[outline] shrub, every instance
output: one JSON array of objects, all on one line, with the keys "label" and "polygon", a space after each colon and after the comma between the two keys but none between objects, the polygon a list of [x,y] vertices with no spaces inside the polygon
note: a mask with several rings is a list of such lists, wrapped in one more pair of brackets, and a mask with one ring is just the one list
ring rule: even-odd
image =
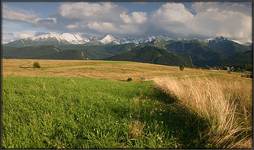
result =
[{"label": "shrub", "polygon": [[179,68],[182,72],[184,69],[184,65],[180,65]]},{"label": "shrub", "polygon": [[127,80],[128,82],[133,80],[132,79],[132,78],[129,77]]},{"label": "shrub", "polygon": [[33,68],[41,68],[41,67],[39,63],[40,62],[34,62],[33,64]]}]

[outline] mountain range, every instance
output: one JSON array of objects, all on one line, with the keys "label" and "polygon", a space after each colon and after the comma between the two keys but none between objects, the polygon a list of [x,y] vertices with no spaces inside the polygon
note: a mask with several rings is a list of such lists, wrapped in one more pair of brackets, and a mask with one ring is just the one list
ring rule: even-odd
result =
[{"label": "mountain range", "polygon": [[115,60],[121,60],[142,62],[169,65],[179,65],[203,67],[210,67],[233,66],[248,69],[252,68],[252,44],[243,44],[239,42],[222,37],[217,37],[210,39],[203,40],[193,39],[173,39],[169,37],[161,36],[151,36],[144,38],[117,38],[110,34],[108,34],[102,37],[85,37],[79,34],[64,33],[60,34],[56,33],[46,33],[27,38],[14,41],[3,45],[3,54],[4,58],[23,58],[46,59],[92,59]]},{"label": "mountain range", "polygon": [[44,33],[46,34],[41,34],[30,37],[23,39],[21,39],[7,43],[6,46],[15,47],[37,46],[46,45],[52,45],[57,46],[61,45],[80,44],[92,43],[97,44],[110,44],[108,43],[120,44],[118,39],[117,39],[113,36],[109,34],[108,34],[101,38],[97,40],[97,38],[92,37],[88,38],[80,35],[81,34],[63,33],[62,34],[56,33]]}]

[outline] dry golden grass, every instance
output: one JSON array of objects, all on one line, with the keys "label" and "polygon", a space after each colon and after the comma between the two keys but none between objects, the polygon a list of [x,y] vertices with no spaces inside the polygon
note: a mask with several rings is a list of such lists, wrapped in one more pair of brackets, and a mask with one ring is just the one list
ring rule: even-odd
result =
[{"label": "dry golden grass", "polygon": [[[155,77],[169,76],[172,77],[179,77],[179,78],[188,76],[189,77],[205,77],[210,76],[231,78],[233,79],[237,78],[241,78],[241,74],[235,73],[228,74],[226,71],[214,71],[210,70],[198,69],[185,68],[184,71],[180,71],[178,67],[174,66],[168,66],[151,64],[143,63],[130,62],[118,61],[108,61],[86,60],[48,60],[18,59],[3,59],[3,75],[6,76],[56,76],[79,77],[87,77],[107,79],[126,80],[130,77],[134,80],[149,80]],[[41,68],[33,68],[33,62],[39,62]]]},{"label": "dry golden grass", "polygon": [[210,143],[220,148],[234,148],[239,147],[243,148],[247,147],[251,147],[251,121],[252,101],[251,80],[224,80],[213,78],[185,78],[181,79],[171,78],[156,78],[154,80],[157,87],[172,96],[188,108],[199,116],[207,120],[208,126],[208,131],[204,134],[204,138],[208,138]]}]

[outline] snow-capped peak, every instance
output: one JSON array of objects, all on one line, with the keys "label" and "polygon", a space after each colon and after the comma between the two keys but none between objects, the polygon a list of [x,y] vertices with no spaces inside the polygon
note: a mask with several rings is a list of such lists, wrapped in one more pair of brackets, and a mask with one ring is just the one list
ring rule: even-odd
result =
[{"label": "snow-capped peak", "polygon": [[76,33],[75,34],[69,33],[61,33],[63,34],[55,33],[47,33],[43,34],[35,36],[29,38],[27,38],[32,40],[34,41],[45,40],[52,39],[56,39],[58,41],[66,41],[72,44],[83,44],[90,41],[89,40],[89,39],[83,37],[82,38],[80,34]]},{"label": "snow-capped peak", "polygon": [[107,35],[103,37],[100,41],[100,42],[104,44],[113,43],[111,42],[118,44],[119,44],[119,41],[113,36],[109,34],[107,34]]},{"label": "snow-capped peak", "polygon": [[61,37],[67,41],[73,44],[83,44],[90,41],[89,40],[88,38],[84,38],[84,36],[82,39],[81,35],[76,33],[76,34],[67,33],[63,33],[62,35],[61,33]]},{"label": "snow-capped peak", "polygon": [[246,43],[236,40],[232,40],[233,42],[243,45],[249,45],[251,43]]},{"label": "snow-capped peak", "polygon": [[150,36],[146,38],[148,39],[145,40],[145,42],[151,42],[157,38],[154,36]]},{"label": "snow-capped peak", "polygon": [[54,38],[58,40],[60,40],[60,35],[56,33],[46,33],[38,35],[37,35],[27,38],[35,41],[37,40],[41,40],[45,39]]}]

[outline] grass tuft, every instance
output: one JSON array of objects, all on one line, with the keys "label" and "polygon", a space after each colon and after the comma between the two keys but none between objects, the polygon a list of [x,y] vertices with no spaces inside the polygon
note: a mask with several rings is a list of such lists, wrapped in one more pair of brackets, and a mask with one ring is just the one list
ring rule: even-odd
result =
[{"label": "grass tuft", "polygon": [[133,121],[129,124],[129,132],[128,134],[130,139],[134,138],[138,138],[142,136],[143,134],[144,124],[141,122],[137,120]]}]

